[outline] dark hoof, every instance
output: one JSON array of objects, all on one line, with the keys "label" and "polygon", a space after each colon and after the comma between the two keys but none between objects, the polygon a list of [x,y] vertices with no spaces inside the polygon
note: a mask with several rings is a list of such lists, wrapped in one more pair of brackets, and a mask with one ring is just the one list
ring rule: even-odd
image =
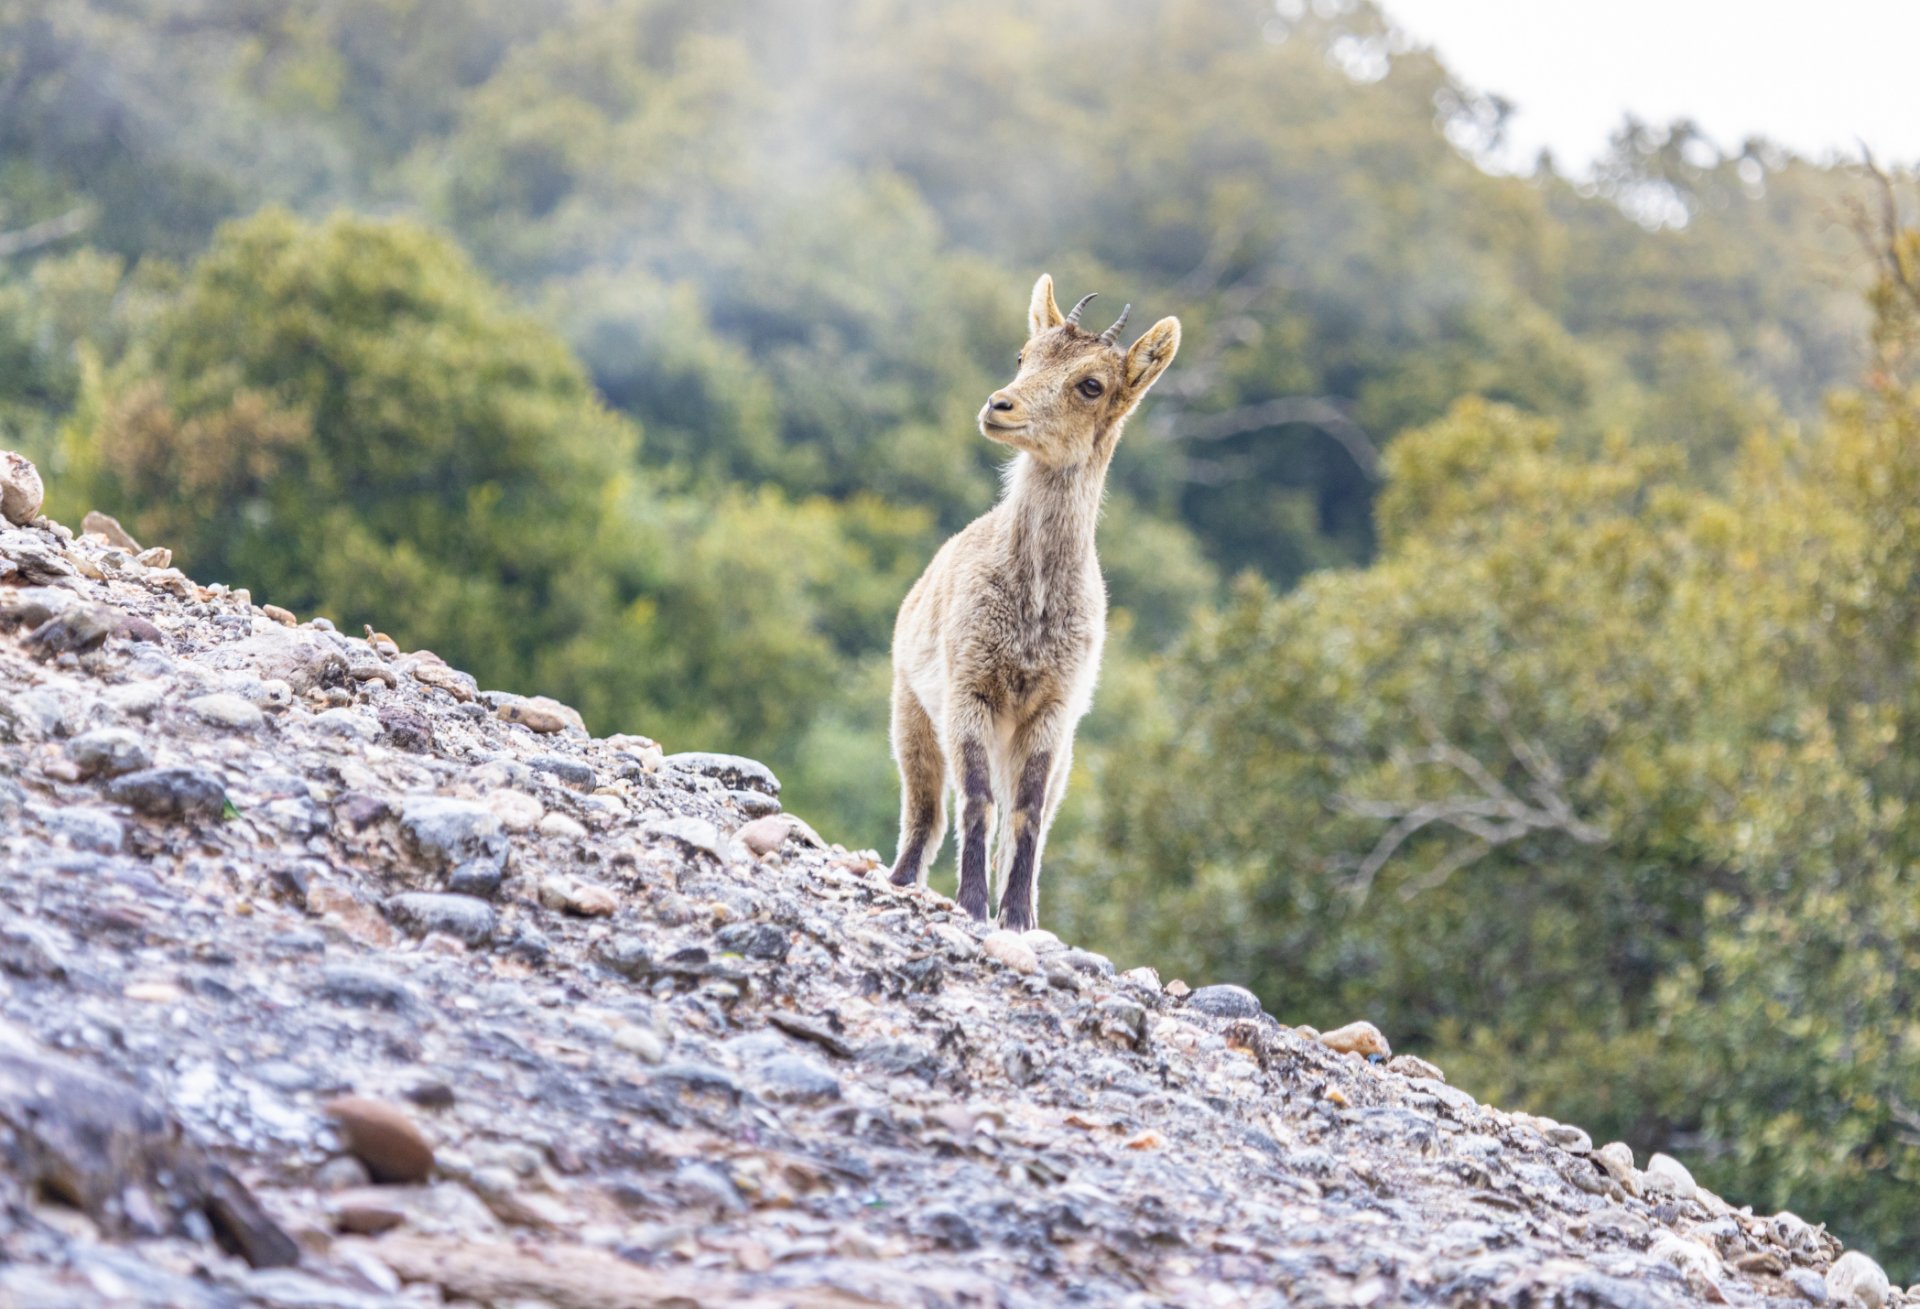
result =
[{"label": "dark hoof", "polygon": [[917,880],[916,873],[904,864],[894,868],[890,875],[889,880],[892,885],[902,887],[914,885]]},{"label": "dark hoof", "polygon": [[1006,909],[1001,916],[1001,925],[1004,930],[1015,932],[1024,932],[1033,929],[1036,925],[1035,915],[1023,910]]},{"label": "dark hoof", "polygon": [[983,894],[976,897],[970,897],[967,893],[962,893],[958,900],[958,905],[976,921],[986,921],[989,917],[987,897]]}]

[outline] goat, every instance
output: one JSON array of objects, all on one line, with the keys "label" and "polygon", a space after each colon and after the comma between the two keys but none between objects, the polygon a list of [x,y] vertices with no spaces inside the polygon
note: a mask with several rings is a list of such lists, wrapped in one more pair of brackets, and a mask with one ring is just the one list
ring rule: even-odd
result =
[{"label": "goat", "polygon": [[1028,314],[1028,336],[1011,383],[989,396],[977,419],[982,436],[1019,452],[1006,468],[1000,502],[943,545],[901,605],[893,638],[892,748],[902,778],[902,821],[893,884],[918,885],[945,839],[947,787],[956,792],[960,871],[958,902],[976,921],[989,918],[988,857],[997,813],[1006,813],[1011,840],[1003,833],[994,854],[1002,927],[1020,932],[1035,927],[1041,849],[1067,785],[1075,729],[1092,702],[1104,642],[1107,599],[1095,552],[1095,531],[1106,475],[1125,420],[1172,361],[1181,339],[1178,319],[1165,317],[1125,350],[1118,343],[1131,307],[1097,335],[1078,324],[1090,294],[1063,316],[1054,298],[1052,278],[1043,274],[1034,286]]}]

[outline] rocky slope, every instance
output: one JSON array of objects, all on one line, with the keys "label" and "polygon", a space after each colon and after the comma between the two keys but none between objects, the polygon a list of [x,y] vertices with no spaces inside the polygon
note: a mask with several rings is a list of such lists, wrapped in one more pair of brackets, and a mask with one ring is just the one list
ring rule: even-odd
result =
[{"label": "rocky slope", "polygon": [[565,707],[484,690],[431,655],[336,631],[189,579],[103,522],[80,538],[44,519],[0,531],[0,1304],[15,1306],[513,1306],[1599,1305],[1915,1303],[1797,1217],[1732,1210],[1664,1158],[1638,1169],[1621,1146],[1598,1151],[1580,1130],[1483,1106],[1362,1026],[1323,1038],[1282,1025],[1237,987],[1186,988],[1037,934],[986,934],[939,894],[890,889],[871,855],[830,846],[778,810],[776,779],[752,760],[662,752],[644,737],[589,738]]}]

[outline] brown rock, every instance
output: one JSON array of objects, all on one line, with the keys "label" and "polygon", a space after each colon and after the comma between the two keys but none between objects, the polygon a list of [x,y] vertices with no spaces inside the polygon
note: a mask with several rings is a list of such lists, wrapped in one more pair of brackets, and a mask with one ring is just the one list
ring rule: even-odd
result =
[{"label": "brown rock", "polygon": [[1319,1039],[1322,1044],[1338,1052],[1359,1054],[1364,1057],[1376,1055],[1391,1057],[1392,1051],[1386,1039],[1374,1025],[1365,1021],[1358,1021],[1321,1035]]},{"label": "brown rock", "polygon": [[82,518],[82,533],[99,535],[116,547],[138,556],[142,549],[139,544],[114,517],[97,510],[91,510]]},{"label": "brown rock", "polygon": [[473,692],[465,676],[437,659],[425,659],[416,654],[415,661],[408,667],[415,679],[426,685],[445,691],[459,701],[466,702],[473,700]]},{"label": "brown rock", "polygon": [[542,903],[550,908],[582,917],[608,917],[620,907],[617,895],[607,887],[564,877],[547,878],[540,886],[538,894]]},{"label": "brown rock", "polygon": [[364,1188],[341,1193],[334,1202],[333,1213],[336,1229],[342,1232],[364,1235],[376,1235],[405,1224],[408,1217],[406,1209],[392,1201],[391,1193],[383,1188]]},{"label": "brown rock", "polygon": [[390,1103],[366,1097],[344,1096],[328,1101],[323,1110],[334,1121],[349,1151],[363,1162],[376,1182],[411,1183],[425,1180],[433,1167],[434,1155],[432,1147],[406,1111]]},{"label": "brown rock", "polygon": [[123,614],[111,635],[124,639],[159,644],[165,644],[165,637],[161,630],[150,621],[137,615]]},{"label": "brown rock", "polygon": [[734,837],[756,857],[763,857],[780,849],[793,830],[792,820],[785,815],[771,815],[753,821],[740,828]]},{"label": "brown rock", "polygon": [[277,605],[267,604],[262,607],[262,613],[270,619],[285,626],[296,626],[298,622],[297,616],[290,611]]},{"label": "brown rock", "polygon": [[500,719],[525,726],[536,733],[549,734],[575,730],[585,735],[584,723],[577,711],[548,697],[536,696],[504,702],[497,711]]}]

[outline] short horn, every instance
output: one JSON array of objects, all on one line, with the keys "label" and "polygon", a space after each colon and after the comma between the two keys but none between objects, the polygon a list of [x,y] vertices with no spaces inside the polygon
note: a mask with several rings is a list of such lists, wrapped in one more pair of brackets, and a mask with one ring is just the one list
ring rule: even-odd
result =
[{"label": "short horn", "polygon": [[1098,293],[1089,293],[1078,301],[1065,318],[1065,324],[1078,326],[1080,315],[1089,302],[1096,298]]},{"label": "short horn", "polygon": [[1114,323],[1100,335],[1100,340],[1107,345],[1116,345],[1119,337],[1127,322],[1131,307],[1129,302],[1123,309],[1121,313]]}]

